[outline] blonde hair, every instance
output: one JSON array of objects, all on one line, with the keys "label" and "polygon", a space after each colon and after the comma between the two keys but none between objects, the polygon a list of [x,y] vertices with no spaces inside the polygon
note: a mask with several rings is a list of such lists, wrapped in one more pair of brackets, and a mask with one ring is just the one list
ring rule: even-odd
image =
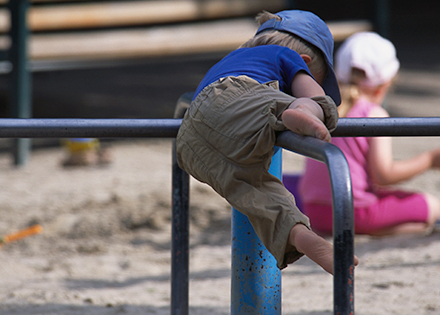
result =
[{"label": "blonde hair", "polygon": [[338,108],[339,117],[345,117],[350,110],[359,98],[360,96],[360,82],[366,79],[366,74],[363,70],[356,68],[351,69],[350,79],[349,83],[340,83],[341,103]]},{"label": "blonde hair", "polygon": [[[345,117],[350,110],[358,100],[361,95],[372,95],[379,89],[386,85],[388,83],[381,84],[377,86],[373,87],[363,84],[367,78],[366,72],[363,70],[352,66],[350,74],[350,79],[348,83],[339,83],[340,90],[341,96],[341,103],[338,107],[338,111],[339,117]],[[390,82],[394,82],[397,78],[395,76]]]},{"label": "blonde hair", "polygon": [[[311,61],[308,65],[309,70],[315,78],[320,77],[323,79],[327,76],[327,66],[323,54],[318,48],[299,37],[290,33],[273,30],[267,30],[256,35],[240,46],[240,48],[247,47],[254,47],[264,45],[278,45],[287,47],[295,51],[299,54],[303,54],[308,55],[311,59]],[[273,19],[280,21],[280,17],[267,11],[263,11],[256,16],[256,20],[259,25],[261,25],[267,21]]]}]

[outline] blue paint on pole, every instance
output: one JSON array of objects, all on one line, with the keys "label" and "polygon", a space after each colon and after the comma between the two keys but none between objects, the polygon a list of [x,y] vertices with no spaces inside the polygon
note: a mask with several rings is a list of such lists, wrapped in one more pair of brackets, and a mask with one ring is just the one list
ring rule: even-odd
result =
[{"label": "blue paint on pole", "polygon": [[[274,315],[281,314],[281,272],[277,266],[275,258],[271,255],[260,241],[249,221],[247,217],[232,207],[232,235],[231,306],[231,315],[262,314]],[[282,149],[275,146],[275,151],[269,172],[281,179],[282,173]]]}]

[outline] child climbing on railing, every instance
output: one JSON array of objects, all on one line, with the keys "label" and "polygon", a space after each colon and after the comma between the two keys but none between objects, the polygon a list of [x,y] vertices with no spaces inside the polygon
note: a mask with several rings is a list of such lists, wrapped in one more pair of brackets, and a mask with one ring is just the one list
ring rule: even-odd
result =
[{"label": "child climbing on railing", "polygon": [[[409,233],[426,233],[431,231],[440,214],[440,201],[430,194],[405,191],[391,188],[388,186],[404,181],[432,168],[440,168],[440,149],[422,153],[408,160],[394,161],[390,137],[354,137],[340,138],[334,137],[331,142],[340,148],[346,156],[351,173],[353,193],[355,230],[355,234],[386,235]],[[337,52],[335,72],[341,86],[342,102],[338,109],[339,117],[389,117],[388,113],[381,105],[391,86],[400,66],[392,43],[373,32],[362,32],[351,36],[345,41]],[[331,188],[325,164],[308,159],[299,187],[304,212],[310,218],[312,229],[320,234],[331,235],[333,226]]]},{"label": "child climbing on railing", "polygon": [[198,180],[207,183],[236,209],[247,216],[259,238],[276,260],[279,268],[283,268],[305,254],[329,273],[333,273],[333,250],[332,245],[310,230],[308,218],[299,211],[292,196],[279,180],[268,171],[274,149],[277,133],[289,129],[303,135],[311,136],[330,142],[330,131],[336,127],[337,117],[336,104],[340,103],[339,88],[332,68],[333,50],[333,38],[326,24],[311,12],[292,10],[273,14],[265,12],[256,17],[260,27],[254,37],[220,61],[209,70],[197,89],[193,100],[185,115],[176,140],[178,162],[183,169]]}]

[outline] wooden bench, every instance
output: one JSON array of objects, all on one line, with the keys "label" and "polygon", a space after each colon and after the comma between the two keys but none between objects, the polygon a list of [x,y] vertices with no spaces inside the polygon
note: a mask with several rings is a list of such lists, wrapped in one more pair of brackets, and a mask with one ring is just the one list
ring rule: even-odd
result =
[{"label": "wooden bench", "polygon": [[[285,0],[204,0],[107,1],[95,2],[52,0],[32,0],[28,15],[28,26],[31,32],[29,43],[29,56],[31,60],[87,60],[161,56],[233,50],[255,34],[256,26],[253,16],[264,9],[273,12],[281,10],[285,7]],[[373,29],[370,21],[342,21],[327,23],[336,41],[341,41],[355,32]],[[0,49],[7,49],[10,42],[6,33],[9,28],[10,23],[7,9],[2,8],[0,14]],[[5,4],[7,0],[0,0],[0,4]]]}]

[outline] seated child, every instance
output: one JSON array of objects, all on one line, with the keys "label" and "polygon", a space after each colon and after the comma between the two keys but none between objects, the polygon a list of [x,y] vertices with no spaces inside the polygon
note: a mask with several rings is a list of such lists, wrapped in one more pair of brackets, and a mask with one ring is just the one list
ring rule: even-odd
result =
[{"label": "seated child", "polygon": [[[354,212],[355,233],[380,236],[407,233],[425,233],[432,229],[440,214],[440,200],[429,194],[406,191],[390,188],[391,185],[404,181],[431,168],[440,168],[440,149],[422,153],[408,160],[393,161],[391,137],[334,137],[331,142],[340,148],[345,155],[349,165],[352,181]],[[341,84],[343,102],[339,108],[340,117],[389,117],[388,113],[381,105],[399,69],[399,64],[393,44],[375,33],[369,32],[361,32],[349,37],[338,50],[336,58],[336,74]],[[330,182],[325,166],[316,161],[307,160],[305,172],[300,183],[300,192],[304,206],[303,211],[309,216],[313,230],[321,234],[332,234],[332,202]],[[318,175],[320,180],[316,181]]]}]

